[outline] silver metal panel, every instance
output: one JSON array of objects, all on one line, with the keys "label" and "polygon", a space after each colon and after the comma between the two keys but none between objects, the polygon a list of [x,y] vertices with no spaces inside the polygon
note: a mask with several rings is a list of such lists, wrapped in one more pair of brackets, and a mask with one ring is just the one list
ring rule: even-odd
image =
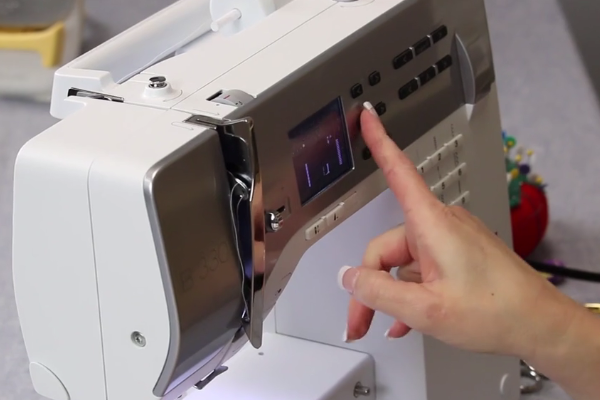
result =
[{"label": "silver metal panel", "polygon": [[207,131],[158,164],[147,174],[145,191],[149,207],[149,213],[159,257],[171,322],[171,338],[168,356],[163,373],[155,388],[155,395],[162,396],[172,381],[188,371],[229,343],[239,328],[244,307],[241,289],[242,281],[229,206],[229,186],[218,135],[213,131]]},{"label": "silver metal panel", "polygon": [[[265,275],[267,280],[277,266],[279,258],[285,246],[296,246],[306,250],[310,243],[303,241],[290,242],[299,230],[376,171],[377,167],[366,149],[360,133],[358,118],[363,102],[368,100],[375,105],[383,101],[387,107],[382,119],[390,135],[401,148],[407,147],[461,106],[486,94],[495,79],[483,0],[460,0],[452,2],[441,0],[413,0],[406,1],[295,72],[262,94],[255,100],[233,112],[228,118],[249,117],[253,119],[259,163],[262,170],[264,205],[266,211],[276,210],[286,207],[285,226],[277,232],[267,234],[265,241],[266,260]],[[342,100],[355,168],[306,204],[302,205],[293,164],[292,149],[287,133],[339,96]],[[447,56],[452,57],[453,64],[403,100],[399,96],[399,89]],[[415,52],[419,42],[443,26],[447,27],[447,35],[417,56]],[[412,47],[414,57],[402,67],[396,69],[393,59]],[[372,87],[368,77],[376,71],[381,75],[381,81]],[[361,84],[364,92],[356,98],[350,93],[354,84]],[[270,305],[265,305],[264,316],[270,311]],[[459,54],[457,36],[461,44]],[[464,77],[469,78],[464,86]]]}]

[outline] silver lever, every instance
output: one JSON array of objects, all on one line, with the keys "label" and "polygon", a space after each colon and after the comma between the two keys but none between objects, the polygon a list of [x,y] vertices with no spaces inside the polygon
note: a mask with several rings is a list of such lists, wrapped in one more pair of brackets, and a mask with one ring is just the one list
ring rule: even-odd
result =
[{"label": "silver lever", "polygon": [[230,175],[230,181],[232,189],[232,209],[234,228],[236,228],[237,245],[243,279],[243,294],[246,305],[246,309],[242,318],[245,332],[252,346],[258,349],[262,346],[264,303],[265,261],[264,241],[265,237],[265,220],[262,190],[262,180],[259,166],[255,139],[253,133],[253,121],[249,118],[245,118],[233,120],[220,120],[204,116],[194,115],[183,122],[209,127],[217,131],[220,137],[226,167]]}]

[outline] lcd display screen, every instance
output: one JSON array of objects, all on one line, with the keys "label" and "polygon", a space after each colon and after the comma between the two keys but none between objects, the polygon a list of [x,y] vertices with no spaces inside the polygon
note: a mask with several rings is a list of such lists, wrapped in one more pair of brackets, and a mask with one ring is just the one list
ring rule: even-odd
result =
[{"label": "lcd display screen", "polygon": [[309,117],[289,132],[289,138],[292,142],[293,154],[293,161],[301,202],[303,206],[353,168],[353,163],[346,123],[341,99],[337,98]]}]

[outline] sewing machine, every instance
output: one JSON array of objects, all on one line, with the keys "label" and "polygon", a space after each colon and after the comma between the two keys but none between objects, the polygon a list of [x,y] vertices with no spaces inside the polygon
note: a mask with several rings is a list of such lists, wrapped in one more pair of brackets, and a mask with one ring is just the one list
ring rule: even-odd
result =
[{"label": "sewing machine", "polygon": [[357,0],[234,1],[182,0],[61,68],[55,76],[51,114],[63,120],[26,143],[16,159],[14,193],[14,286],[33,385],[38,393],[53,400],[247,399],[328,400],[370,399],[383,400],[517,399],[519,395],[519,360],[460,351],[415,332],[394,342],[383,337],[392,320],[377,314],[367,337],[351,344],[342,340],[349,296],[336,286],[336,274],[342,265],[359,265],[368,241],[403,221],[403,214],[361,138],[358,116],[365,100],[372,102],[395,142],[406,152],[441,201],[466,207],[510,244],[510,223],[497,92],[483,0]]}]

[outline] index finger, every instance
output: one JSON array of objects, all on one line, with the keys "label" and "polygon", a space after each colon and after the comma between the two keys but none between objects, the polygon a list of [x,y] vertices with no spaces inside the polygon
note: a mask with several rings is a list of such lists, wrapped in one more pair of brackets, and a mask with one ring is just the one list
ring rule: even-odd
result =
[{"label": "index finger", "polygon": [[373,157],[383,173],[390,188],[399,202],[405,214],[411,213],[417,210],[422,210],[440,205],[439,201],[433,194],[420,175],[411,160],[400,150],[396,144],[388,135],[372,105],[368,102],[364,104],[365,109],[361,114],[361,125],[363,138]]}]

